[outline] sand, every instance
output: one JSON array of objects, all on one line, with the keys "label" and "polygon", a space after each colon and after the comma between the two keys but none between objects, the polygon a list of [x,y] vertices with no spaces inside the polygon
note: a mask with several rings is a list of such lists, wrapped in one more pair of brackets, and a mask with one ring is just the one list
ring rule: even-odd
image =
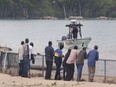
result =
[{"label": "sand", "polygon": [[42,77],[38,77],[24,78],[17,76],[13,76],[5,74],[0,73],[0,87],[116,87],[116,84],[103,83],[97,82],[89,82],[85,81],[81,82],[73,81],[67,81],[59,80],[61,81],[53,80],[46,80]]}]

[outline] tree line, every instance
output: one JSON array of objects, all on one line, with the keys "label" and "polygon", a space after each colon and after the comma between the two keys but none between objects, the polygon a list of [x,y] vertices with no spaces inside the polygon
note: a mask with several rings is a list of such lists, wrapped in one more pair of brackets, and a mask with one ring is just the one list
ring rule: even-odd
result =
[{"label": "tree line", "polygon": [[59,18],[63,18],[62,19],[66,17],[67,19],[70,16],[82,16],[86,18],[93,18],[101,16],[113,17],[114,19],[116,16],[116,0],[0,0],[0,18],[3,19],[13,18],[16,19],[24,18],[28,19],[39,18],[43,18],[45,16],[51,16]]}]

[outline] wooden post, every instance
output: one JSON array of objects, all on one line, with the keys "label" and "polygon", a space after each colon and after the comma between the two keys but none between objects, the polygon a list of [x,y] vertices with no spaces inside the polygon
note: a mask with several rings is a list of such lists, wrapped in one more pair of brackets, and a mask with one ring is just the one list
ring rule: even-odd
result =
[{"label": "wooden post", "polygon": [[44,78],[44,55],[42,55],[42,74]]},{"label": "wooden post", "polygon": [[106,83],[106,60],[104,60],[104,83]]}]

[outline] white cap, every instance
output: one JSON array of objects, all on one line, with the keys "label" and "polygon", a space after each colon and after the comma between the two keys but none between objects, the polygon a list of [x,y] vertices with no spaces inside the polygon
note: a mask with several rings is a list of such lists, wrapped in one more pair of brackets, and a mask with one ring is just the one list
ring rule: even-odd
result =
[{"label": "white cap", "polygon": [[78,21],[76,20],[71,20],[71,23],[76,23]]}]

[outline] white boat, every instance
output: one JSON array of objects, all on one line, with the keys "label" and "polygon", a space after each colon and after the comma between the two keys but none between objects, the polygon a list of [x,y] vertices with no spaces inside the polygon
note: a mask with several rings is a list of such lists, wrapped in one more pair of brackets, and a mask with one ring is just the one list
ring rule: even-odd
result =
[{"label": "white boat", "polygon": [[[75,47],[73,46],[78,46],[79,50],[80,49],[83,47],[87,47],[88,49],[88,45],[92,39],[90,38],[92,37],[84,37],[86,38],[82,37],[81,30],[81,26],[83,26],[83,25],[79,23],[78,25],[76,22],[76,20],[72,20],[70,24],[65,26],[68,27],[69,27],[69,32],[67,36],[62,36],[61,40],[57,40],[58,46],[61,44],[63,44],[65,48],[69,49],[70,48],[71,49]],[[72,38],[72,31],[73,27],[76,27],[78,29],[78,33],[79,33],[81,38]]]}]

